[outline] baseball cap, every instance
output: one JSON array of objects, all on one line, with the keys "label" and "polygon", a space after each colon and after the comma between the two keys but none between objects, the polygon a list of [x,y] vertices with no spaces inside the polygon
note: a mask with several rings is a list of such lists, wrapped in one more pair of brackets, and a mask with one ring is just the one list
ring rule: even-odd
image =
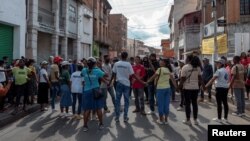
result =
[{"label": "baseball cap", "polygon": [[97,62],[95,58],[94,57],[90,57],[86,60],[91,61],[95,63]]},{"label": "baseball cap", "polygon": [[40,64],[45,65],[49,63],[46,61],[44,61]]},{"label": "baseball cap", "polygon": [[56,56],[55,58],[54,56],[54,61],[55,63],[59,63],[63,60],[60,56]]},{"label": "baseball cap", "polygon": [[203,58],[203,61],[209,61],[209,59],[207,58]]},{"label": "baseball cap", "polygon": [[61,64],[62,66],[69,65],[71,64],[67,61],[63,61]]},{"label": "baseball cap", "polygon": [[219,64],[225,65],[226,61],[224,59],[220,59],[214,62],[219,63],[221,63]]}]

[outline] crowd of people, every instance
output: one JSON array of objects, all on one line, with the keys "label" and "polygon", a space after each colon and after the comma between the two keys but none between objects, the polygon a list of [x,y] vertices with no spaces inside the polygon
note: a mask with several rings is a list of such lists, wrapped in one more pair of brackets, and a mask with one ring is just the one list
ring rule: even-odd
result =
[{"label": "crowd of people", "polygon": [[[152,54],[143,58],[137,56],[128,58],[128,52],[122,52],[120,59],[116,58],[111,59],[109,55],[105,55],[101,58],[90,57],[79,61],[75,60],[65,60],[58,56],[50,56],[48,61],[42,61],[39,65],[35,65],[35,60],[25,58],[17,59],[10,63],[8,57],[4,57],[0,62],[0,110],[4,113],[6,105],[13,106],[15,109],[12,114],[15,115],[20,111],[20,104],[25,112],[27,108],[26,104],[33,104],[36,102],[41,105],[40,111],[49,111],[49,104],[53,113],[60,109],[60,117],[71,117],[78,120],[83,119],[84,123],[83,130],[88,132],[88,122],[91,117],[97,116],[99,123],[99,129],[103,129],[103,114],[111,112],[107,105],[107,98],[109,93],[115,109],[115,121],[119,124],[121,113],[121,98],[124,97],[123,121],[128,123],[129,119],[128,113],[130,104],[130,99],[133,93],[134,96],[135,108],[132,113],[139,113],[144,116],[151,114],[155,114],[155,104],[157,104],[159,117],[156,123],[163,124],[168,124],[168,118],[170,101],[176,101],[176,93],[180,93],[180,107],[177,108],[178,111],[185,110],[186,118],[183,122],[188,125],[192,125],[191,118],[191,110],[193,114],[194,124],[199,124],[198,119],[198,101],[204,102],[204,93],[208,92],[208,101],[211,102],[212,94],[212,87],[215,81],[215,94],[217,105],[218,117],[212,119],[220,122],[228,120],[228,104],[227,100],[229,91],[234,95],[237,103],[237,111],[232,114],[236,116],[245,116],[245,89],[246,91],[246,99],[249,99],[250,85],[250,52],[241,54],[241,56],[235,56],[231,62],[226,57],[222,57],[218,60],[214,62],[216,67],[214,69],[207,58],[200,59],[195,53],[188,56],[185,61],[180,60],[178,61],[168,58],[161,58],[157,60],[156,54]],[[150,111],[145,111],[145,104],[149,104]],[[60,107],[56,108],[56,100],[60,100]],[[224,118],[222,118],[222,104],[224,108]],[[200,93],[200,99],[198,99]]]}]

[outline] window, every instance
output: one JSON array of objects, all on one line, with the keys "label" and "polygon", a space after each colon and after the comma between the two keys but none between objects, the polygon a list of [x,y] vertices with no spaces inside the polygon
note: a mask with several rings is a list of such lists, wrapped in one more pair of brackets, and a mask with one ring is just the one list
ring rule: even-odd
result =
[{"label": "window", "polygon": [[240,0],[240,15],[250,15],[250,0]]},{"label": "window", "polygon": [[74,6],[70,5],[69,8],[69,20],[74,23],[76,23],[76,8]]}]

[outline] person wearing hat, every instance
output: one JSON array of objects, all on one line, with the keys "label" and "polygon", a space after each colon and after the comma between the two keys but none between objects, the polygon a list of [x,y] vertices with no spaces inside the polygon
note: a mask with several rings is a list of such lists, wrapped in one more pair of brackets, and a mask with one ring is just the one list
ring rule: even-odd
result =
[{"label": "person wearing hat", "polygon": [[[228,85],[229,80],[229,76],[224,66],[225,66],[226,62],[224,59],[220,59],[220,60],[215,61],[217,69],[217,70],[214,75],[212,79],[206,84],[206,89],[213,85],[214,80],[215,82],[216,94],[217,108],[217,112],[218,116],[215,118],[213,118],[213,120],[218,122],[222,122],[222,119],[227,122],[228,116],[228,105],[227,98],[229,87],[229,83]],[[224,108],[224,118],[222,118],[222,104]]]},{"label": "person wearing hat", "polygon": [[88,131],[88,123],[91,111],[95,111],[97,114],[99,122],[99,128],[100,130],[104,128],[103,123],[103,116],[102,109],[104,108],[105,102],[104,95],[100,95],[100,97],[95,97],[97,93],[102,94],[100,88],[99,80],[106,82],[104,78],[106,76],[104,72],[99,68],[96,66],[97,60],[93,57],[89,57],[87,60],[87,68],[84,68],[82,71],[82,75],[85,81],[83,97],[83,101],[82,106],[84,113],[84,122],[83,131],[86,132]]},{"label": "person wearing hat", "polygon": [[39,73],[39,77],[38,94],[38,102],[40,105],[40,106],[41,111],[46,111],[47,109],[46,107],[49,102],[48,99],[49,99],[48,94],[49,86],[50,88],[50,83],[47,71],[48,62],[47,61],[43,61],[41,64],[41,69]]},{"label": "person wearing hat", "polygon": [[[60,107],[61,112],[60,116],[63,117],[63,116],[68,117],[69,117],[73,114],[69,113],[69,106],[72,106],[72,100],[70,86],[71,86],[70,82],[70,78],[69,67],[70,63],[68,61],[64,61],[61,63],[62,69],[62,73],[60,75],[60,90],[61,94]],[[64,111],[65,109],[65,113]]]},{"label": "person wearing hat", "polygon": [[57,57],[54,57],[53,63],[50,67],[50,71],[49,75],[51,83],[51,96],[50,94],[51,100],[51,104],[52,112],[53,112],[57,111],[55,109],[55,102],[56,96],[59,96],[60,87],[59,82],[59,76],[60,72],[59,70],[59,66],[62,61],[62,58],[59,56],[55,56]]},{"label": "person wearing hat", "polygon": [[[202,77],[203,83],[206,85],[213,76],[213,68],[211,64],[209,63],[209,59],[205,58],[203,60],[203,64]],[[212,91],[212,86],[210,85],[211,86],[207,88],[208,95],[209,101],[210,103],[211,101],[212,92],[211,89]],[[204,102],[204,92],[205,91],[201,90],[201,95],[200,102]]]}]

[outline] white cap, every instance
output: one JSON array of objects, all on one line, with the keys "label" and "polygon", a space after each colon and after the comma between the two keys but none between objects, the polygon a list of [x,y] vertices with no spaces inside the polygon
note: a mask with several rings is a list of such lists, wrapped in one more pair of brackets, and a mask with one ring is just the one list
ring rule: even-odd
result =
[{"label": "white cap", "polygon": [[69,65],[71,64],[67,61],[63,61],[61,64],[62,66]]},{"label": "white cap", "polygon": [[45,65],[49,63],[46,61],[44,61],[40,64]]},{"label": "white cap", "polygon": [[95,63],[97,62],[95,58],[94,57],[90,57],[86,60],[91,61]]}]

